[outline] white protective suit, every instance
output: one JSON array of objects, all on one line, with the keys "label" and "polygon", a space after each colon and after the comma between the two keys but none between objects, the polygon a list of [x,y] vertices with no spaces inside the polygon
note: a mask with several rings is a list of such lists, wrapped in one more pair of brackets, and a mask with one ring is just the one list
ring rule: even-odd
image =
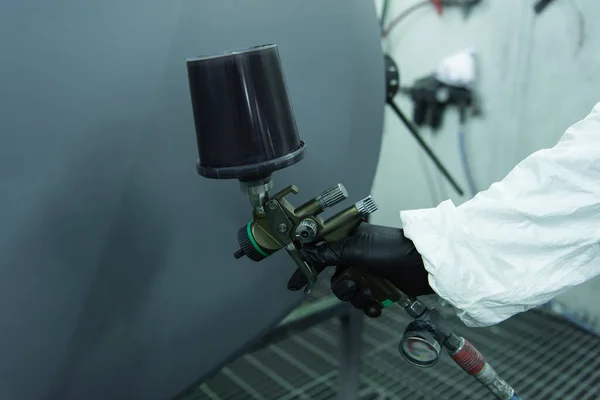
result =
[{"label": "white protective suit", "polygon": [[586,118],[570,127],[554,147],[536,152],[517,165],[505,178],[458,207],[448,199],[435,208],[400,212],[406,236],[412,240],[423,258],[431,287],[443,298],[457,308],[459,316],[467,326],[485,326],[498,323],[516,314],[546,303],[559,294],[600,274],[600,102]]}]

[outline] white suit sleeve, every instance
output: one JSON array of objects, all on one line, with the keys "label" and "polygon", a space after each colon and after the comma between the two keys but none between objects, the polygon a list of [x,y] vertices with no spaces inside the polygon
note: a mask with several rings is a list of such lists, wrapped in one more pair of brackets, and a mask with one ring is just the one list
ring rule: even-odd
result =
[{"label": "white suit sleeve", "polygon": [[600,102],[587,117],[569,128],[555,147],[536,152],[520,163],[501,181],[496,183],[467,202],[457,207],[449,199],[435,208],[400,212],[406,236],[412,240],[423,258],[431,287],[443,298],[457,308],[459,316],[467,326],[485,326],[498,323],[516,314],[543,304],[568,289],[600,274]]}]

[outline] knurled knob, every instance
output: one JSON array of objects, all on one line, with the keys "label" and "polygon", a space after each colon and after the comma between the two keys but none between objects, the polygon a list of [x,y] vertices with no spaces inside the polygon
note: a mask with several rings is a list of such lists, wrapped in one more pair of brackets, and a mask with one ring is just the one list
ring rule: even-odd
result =
[{"label": "knurled knob", "polygon": [[316,236],[318,231],[318,227],[316,223],[311,219],[306,219],[301,221],[297,227],[295,233],[296,239],[302,243],[308,243],[314,240]]},{"label": "knurled knob", "polygon": [[377,211],[378,207],[376,203],[374,201],[370,195],[354,204],[358,212],[364,217],[365,217],[374,212]]},{"label": "knurled knob", "polygon": [[240,246],[241,251],[245,255],[250,259],[257,262],[262,260],[270,255],[269,251],[260,247],[252,235],[252,232],[248,225],[246,225],[239,229],[238,234],[238,242]]},{"label": "knurled knob", "polygon": [[338,204],[344,200],[348,198],[348,193],[345,188],[342,184],[339,184],[325,191],[320,195],[316,199],[322,209],[330,208]]}]

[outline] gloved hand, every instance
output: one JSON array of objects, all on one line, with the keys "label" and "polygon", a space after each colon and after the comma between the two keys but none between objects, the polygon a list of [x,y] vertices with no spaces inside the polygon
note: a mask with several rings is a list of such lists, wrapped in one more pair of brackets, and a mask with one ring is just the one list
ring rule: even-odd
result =
[{"label": "gloved hand", "polygon": [[[314,267],[319,273],[329,266],[336,266],[339,271],[351,266],[362,268],[375,276],[384,277],[410,297],[435,293],[428,284],[428,274],[424,267],[422,259],[411,240],[405,237],[402,229],[386,227],[363,223],[357,229],[353,235],[334,243],[326,243],[316,246],[302,248],[301,253],[305,260]],[[302,289],[307,283],[305,278],[301,271],[297,270],[288,281],[288,289],[296,291]],[[360,289],[357,295],[352,298],[343,300],[348,300],[357,308],[364,310],[365,301],[361,301]]]}]

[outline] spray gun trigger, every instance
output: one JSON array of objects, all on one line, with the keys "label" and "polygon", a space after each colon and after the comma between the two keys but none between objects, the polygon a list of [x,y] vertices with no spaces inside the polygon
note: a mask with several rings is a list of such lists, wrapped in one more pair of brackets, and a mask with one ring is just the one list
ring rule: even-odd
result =
[{"label": "spray gun trigger", "polygon": [[291,257],[293,258],[297,265],[297,266],[304,275],[306,279],[307,284],[303,292],[307,295],[311,293],[316,283],[318,278],[318,274],[316,270],[311,266],[303,260],[299,252],[293,244],[286,245],[286,250]]}]

